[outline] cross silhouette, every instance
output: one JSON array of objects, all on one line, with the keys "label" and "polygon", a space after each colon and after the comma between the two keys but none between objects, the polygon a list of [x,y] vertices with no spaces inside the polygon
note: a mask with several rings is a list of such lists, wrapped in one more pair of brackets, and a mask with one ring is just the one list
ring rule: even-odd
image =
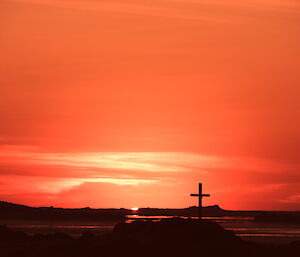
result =
[{"label": "cross silhouette", "polygon": [[210,194],[202,194],[202,183],[199,183],[199,190],[198,194],[192,194],[189,196],[194,196],[198,197],[199,201],[198,211],[198,215],[199,219],[202,219],[202,198],[205,197],[210,197]]}]

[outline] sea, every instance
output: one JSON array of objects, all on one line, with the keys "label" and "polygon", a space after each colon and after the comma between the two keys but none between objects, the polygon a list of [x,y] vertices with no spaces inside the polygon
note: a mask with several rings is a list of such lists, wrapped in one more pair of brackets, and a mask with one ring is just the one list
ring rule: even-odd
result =
[{"label": "sea", "polygon": [[[238,236],[245,240],[262,243],[277,244],[286,244],[295,241],[300,241],[300,224],[290,224],[268,223],[255,222],[253,217],[232,217],[229,216],[225,217],[205,217],[202,219],[214,221],[219,224],[224,228],[233,231]],[[112,231],[117,222],[75,222],[74,221],[68,222],[33,221],[11,220],[1,221],[1,225],[5,225],[17,231],[21,231],[31,235],[39,233],[42,234],[46,234],[60,232],[66,233],[74,237],[80,237],[85,232],[91,232],[96,235],[101,235]],[[166,216],[150,216],[128,215],[126,222],[131,222],[138,219],[146,219],[159,220],[165,218],[173,218]]]}]

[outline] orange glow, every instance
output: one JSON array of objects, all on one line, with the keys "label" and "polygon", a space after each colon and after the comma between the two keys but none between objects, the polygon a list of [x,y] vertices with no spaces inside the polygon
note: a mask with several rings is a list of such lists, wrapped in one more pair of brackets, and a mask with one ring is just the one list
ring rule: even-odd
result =
[{"label": "orange glow", "polygon": [[188,207],[196,204],[190,195],[199,181],[212,196],[204,201],[206,205],[218,204],[225,209],[267,209],[300,210],[299,150],[300,146],[300,71],[300,2],[296,0],[157,0],[150,1],[136,0],[1,0],[0,5],[1,26],[0,97],[0,200],[37,206],[48,205],[65,207],[128,208],[136,205],[141,207]]}]

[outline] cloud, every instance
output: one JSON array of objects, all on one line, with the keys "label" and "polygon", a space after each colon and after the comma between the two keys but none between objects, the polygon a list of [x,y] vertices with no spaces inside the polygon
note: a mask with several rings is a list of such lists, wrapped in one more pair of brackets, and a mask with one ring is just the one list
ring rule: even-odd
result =
[{"label": "cloud", "polygon": [[294,194],[296,195],[291,195],[285,198],[286,199],[281,199],[280,202],[290,204],[294,204],[296,203],[300,205],[300,194]]},{"label": "cloud", "polygon": [[10,160],[15,164],[19,163],[26,164],[46,165],[67,166],[77,168],[88,168],[125,170],[151,172],[182,172],[187,171],[193,167],[203,168],[220,166],[224,164],[222,158],[216,156],[212,156],[189,153],[173,152],[90,152],[68,153],[52,153],[35,151],[37,149],[24,146],[1,146],[0,161],[6,163]]},{"label": "cloud", "polygon": [[10,163],[16,166],[21,165],[38,166],[55,167],[56,169],[69,167],[75,169],[77,172],[90,170],[94,172],[109,171],[110,174],[126,171],[133,172],[142,172],[180,173],[191,172],[196,169],[202,173],[206,173],[211,170],[224,170],[228,169],[261,172],[279,172],[290,166],[275,162],[272,160],[256,158],[207,155],[198,153],[182,152],[71,152],[59,153],[40,151],[37,148],[29,146],[8,146],[0,146],[0,164],[10,167]]},{"label": "cloud", "polygon": [[[163,187],[177,187],[181,184],[195,184],[195,179],[199,178],[207,184],[215,184],[211,189],[213,193],[228,192],[234,193],[238,191],[253,194],[265,193],[278,190],[287,184],[277,182],[288,178],[282,175],[282,170],[288,166],[265,159],[254,158],[206,155],[198,153],[180,152],[69,152],[61,153],[47,152],[31,146],[4,145],[0,147],[0,180],[1,187],[0,196],[11,197],[16,194],[47,194],[58,201],[58,197],[76,188],[84,187],[88,184],[103,186],[103,185],[120,186],[128,188],[137,186],[146,189],[148,185],[155,185]],[[230,184],[231,190],[226,189]]]},{"label": "cloud", "polygon": [[149,4],[139,1],[72,1],[64,1],[46,0],[42,1],[36,0],[14,0],[20,3],[34,4],[39,5],[45,5],[51,7],[74,9],[82,11],[97,12],[105,13],[120,14],[155,17],[160,17],[172,19],[195,20],[201,21],[220,22],[224,22],[225,20],[202,13],[202,15],[198,15],[191,10],[185,8],[186,4],[184,5],[177,6],[171,3],[172,2],[159,1]]}]

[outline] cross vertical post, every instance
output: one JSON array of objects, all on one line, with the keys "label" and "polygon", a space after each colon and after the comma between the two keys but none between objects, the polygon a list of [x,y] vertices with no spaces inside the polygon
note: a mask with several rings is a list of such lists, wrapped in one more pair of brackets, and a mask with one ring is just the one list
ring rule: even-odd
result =
[{"label": "cross vertical post", "polygon": [[202,213],[202,198],[205,197],[210,197],[210,194],[203,194],[202,191],[202,183],[199,183],[199,185],[198,194],[191,194],[191,196],[195,196],[198,197],[199,204],[198,205],[198,218],[201,219],[202,219],[203,214]]},{"label": "cross vertical post", "polygon": [[198,201],[199,199],[198,210],[198,216],[200,220],[202,217],[202,183],[199,183],[199,190],[198,192],[199,196]]}]

